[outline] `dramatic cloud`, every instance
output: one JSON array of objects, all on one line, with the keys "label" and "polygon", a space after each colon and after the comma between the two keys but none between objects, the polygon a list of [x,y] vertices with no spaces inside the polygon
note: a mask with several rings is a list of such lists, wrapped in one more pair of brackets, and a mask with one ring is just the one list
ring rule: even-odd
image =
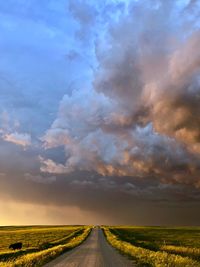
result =
[{"label": "dramatic cloud", "polygon": [[[183,11],[175,8],[175,4],[159,1],[159,5],[153,5],[148,1],[144,1],[146,5],[134,2],[130,4],[126,13],[122,13],[118,19],[111,22],[101,40],[96,45],[96,55],[98,63],[98,67],[94,74],[93,83],[88,89],[82,88],[73,91],[71,96],[65,95],[60,104],[58,116],[42,139],[46,149],[64,146],[66,155],[66,164],[57,164],[53,160],[41,158],[41,171],[52,173],[68,173],[78,170],[94,171],[104,176],[131,176],[144,177],[153,176],[163,183],[174,183],[191,184],[199,188],[200,160],[200,121],[197,115],[200,111],[200,52],[198,48],[200,40],[200,31],[196,28],[188,27],[187,31],[182,32],[187,19],[186,15],[180,20],[179,24],[175,25],[175,18]],[[79,13],[79,19],[85,17]],[[133,26],[137,23],[137,27]]]},{"label": "dramatic cloud", "polygon": [[[5,215],[0,224],[12,219],[19,212],[25,223],[29,208],[38,217],[41,206],[41,222],[64,223],[106,223],[165,224],[170,223],[199,224],[200,182],[200,39],[200,1],[144,0],[139,1],[131,0],[76,0],[45,0],[38,4],[38,0],[19,1],[8,0],[0,3],[0,51],[1,55],[0,68],[0,177],[1,198],[7,203],[8,213],[2,205],[0,209]],[[18,218],[16,223],[24,223]],[[30,220],[37,223],[31,215]]]}]

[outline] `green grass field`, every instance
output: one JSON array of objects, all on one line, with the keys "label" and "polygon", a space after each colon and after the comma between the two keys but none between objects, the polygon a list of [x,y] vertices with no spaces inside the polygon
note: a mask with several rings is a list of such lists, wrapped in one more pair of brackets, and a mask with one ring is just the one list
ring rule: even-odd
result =
[{"label": "green grass field", "polygon": [[8,248],[11,243],[20,242],[20,240],[23,244],[23,249],[32,248],[37,248],[43,244],[43,243],[52,242],[67,236],[79,228],[75,227],[67,226],[51,227],[53,226],[45,227],[36,226],[30,227],[23,227],[19,226],[21,227],[0,227],[0,253],[4,251],[8,251]]},{"label": "green grass field", "polygon": [[[82,242],[86,238],[90,231],[90,227],[78,226],[24,226],[14,227],[0,227],[0,267],[3,266],[40,266],[49,260],[72,248]],[[17,242],[22,242],[23,246],[21,250],[9,250],[9,245]]]},{"label": "green grass field", "polygon": [[[163,227],[140,227],[117,226],[113,227],[103,227],[104,232],[108,241],[113,246],[123,253],[127,254],[136,260],[137,266],[154,267],[200,267],[200,227],[175,227],[171,228]],[[79,226],[20,226],[18,227],[0,227],[0,267],[39,267],[63,253],[83,242],[87,237],[93,227]],[[22,242],[24,247],[20,250],[12,250],[8,249],[9,245],[16,242]]]},{"label": "green grass field", "polygon": [[166,227],[129,227],[122,226],[118,227],[108,227],[104,228],[107,238],[112,245],[116,247],[123,252],[128,254],[135,258],[138,263],[142,264],[147,264],[147,266],[184,266],[182,267],[189,266],[200,266],[200,227],[174,227],[170,228]]},{"label": "green grass field", "polygon": [[110,231],[120,236],[122,239],[131,243],[146,247],[150,246],[150,248],[155,246],[155,248],[164,245],[186,246],[191,248],[195,247],[196,248],[200,248],[200,227],[175,227],[171,228],[165,227],[115,227]]}]

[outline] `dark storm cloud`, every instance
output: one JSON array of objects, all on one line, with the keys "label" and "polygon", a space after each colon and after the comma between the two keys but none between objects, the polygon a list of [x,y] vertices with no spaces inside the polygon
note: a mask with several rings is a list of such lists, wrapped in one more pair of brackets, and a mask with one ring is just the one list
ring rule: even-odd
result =
[{"label": "dark storm cloud", "polygon": [[[67,176],[58,177],[56,183],[44,182],[48,180],[48,176],[42,178],[42,182],[37,180],[29,179],[21,177],[20,174],[13,173],[6,177],[1,178],[1,187],[7,196],[2,195],[6,201],[10,199],[27,204],[32,202],[36,205],[44,205],[48,207],[56,206],[63,209],[68,206],[77,207],[81,207],[82,212],[91,212],[90,223],[98,223],[94,218],[100,213],[101,223],[114,223],[118,224],[122,223],[149,224],[161,224],[178,223],[182,224],[195,222],[196,225],[200,220],[198,212],[194,213],[198,208],[199,195],[194,189],[181,186],[167,186],[160,185],[154,181],[154,186],[147,180],[142,182],[137,179],[131,179],[124,177],[122,181],[115,178],[109,179],[95,176],[91,178],[91,173],[73,173]],[[68,222],[68,213],[61,222]],[[185,214],[192,214],[188,219]],[[74,223],[81,223],[79,220]],[[88,178],[83,178],[83,174]],[[186,197],[187,192],[190,196]]]},{"label": "dark storm cloud", "polygon": [[[200,220],[198,213],[200,196],[200,121],[198,115],[200,111],[200,44],[199,18],[195,9],[198,3],[194,0],[187,4],[171,1],[78,1],[45,1],[39,8],[33,0],[23,4],[17,4],[10,12],[6,4],[0,4],[4,13],[2,26],[3,44],[0,48],[4,56],[0,68],[4,70],[0,84],[2,91],[0,118],[1,125],[0,130],[0,165],[1,169],[0,182],[2,197],[15,201],[63,208],[63,214],[66,206],[77,207],[98,217],[102,223],[166,224],[171,223],[198,224]],[[16,24],[20,30],[16,35]],[[60,217],[67,218],[67,213]],[[30,13],[30,9],[33,4],[34,8]]]}]

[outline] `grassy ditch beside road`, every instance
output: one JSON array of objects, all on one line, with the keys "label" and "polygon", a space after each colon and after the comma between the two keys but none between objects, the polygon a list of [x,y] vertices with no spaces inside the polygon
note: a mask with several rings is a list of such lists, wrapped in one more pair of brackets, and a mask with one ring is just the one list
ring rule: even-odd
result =
[{"label": "grassy ditch beside road", "polygon": [[[139,245],[140,244],[144,245],[144,243],[137,242],[136,238],[133,234],[132,230],[134,227],[107,227],[103,227],[104,232],[107,239],[109,243],[120,251],[130,256],[135,259],[139,266],[163,267],[200,267],[200,263],[194,259],[190,257],[184,257],[175,253],[169,253],[165,251],[159,250],[159,246],[155,246],[155,245],[151,247],[149,243],[145,244],[150,248],[146,248]],[[128,239],[127,236],[134,241],[131,243],[124,240]],[[125,229],[127,234],[121,233],[120,235],[120,231]],[[140,234],[143,234],[142,230]],[[128,233],[129,230],[129,235]]]},{"label": "grassy ditch beside road", "polygon": [[[6,252],[0,252],[0,267],[23,267],[21,266],[33,267],[31,266],[37,267],[41,266],[55,258],[65,252],[77,246],[83,242],[87,237],[91,231],[91,227],[86,227],[74,227],[72,231],[65,236],[55,235],[52,240],[47,242],[46,240],[37,247],[29,248],[22,250]],[[41,238],[38,236],[39,240]],[[45,228],[42,230],[46,230]]]}]

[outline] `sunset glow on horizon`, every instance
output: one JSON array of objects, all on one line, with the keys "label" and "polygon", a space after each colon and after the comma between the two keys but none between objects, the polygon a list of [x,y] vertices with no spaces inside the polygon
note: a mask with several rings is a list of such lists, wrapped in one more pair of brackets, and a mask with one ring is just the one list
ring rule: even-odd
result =
[{"label": "sunset glow on horizon", "polygon": [[8,0],[0,2],[0,151],[0,225],[53,224],[98,224],[167,225],[200,225],[200,81],[200,1],[128,0],[43,0]]}]

